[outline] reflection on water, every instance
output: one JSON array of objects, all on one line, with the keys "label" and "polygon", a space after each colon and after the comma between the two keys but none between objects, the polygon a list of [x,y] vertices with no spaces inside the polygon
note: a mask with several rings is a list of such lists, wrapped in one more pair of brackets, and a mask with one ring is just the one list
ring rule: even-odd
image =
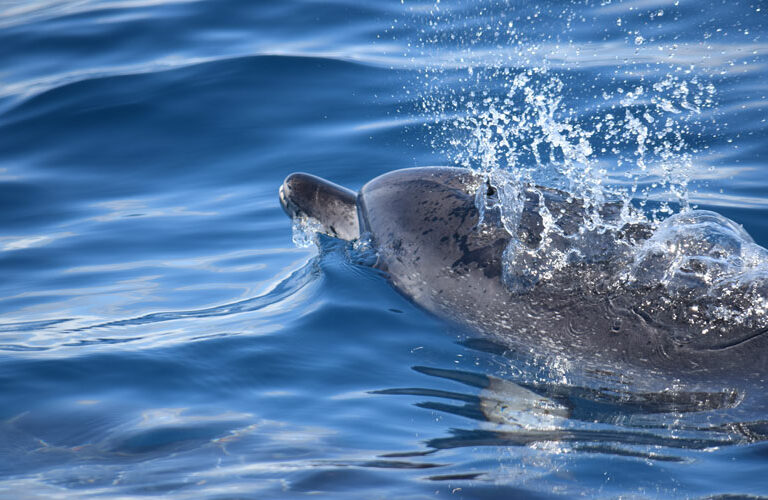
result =
[{"label": "reflection on water", "polygon": [[[549,446],[556,442],[563,452],[605,453],[670,461],[685,461],[685,456],[675,456],[674,448],[689,450],[707,450],[725,446],[763,441],[768,438],[765,421],[756,422],[712,424],[714,414],[719,410],[734,408],[743,401],[736,390],[717,393],[688,392],[672,389],[658,393],[635,393],[557,385],[544,381],[528,387],[481,373],[420,367],[413,367],[417,372],[454,381],[479,390],[478,394],[420,388],[387,389],[374,392],[378,394],[420,396],[432,399],[416,402],[418,407],[461,416],[481,423],[477,429],[452,429],[450,437],[431,439],[424,444],[435,449],[484,446]],[[689,423],[686,413],[698,413]]]}]

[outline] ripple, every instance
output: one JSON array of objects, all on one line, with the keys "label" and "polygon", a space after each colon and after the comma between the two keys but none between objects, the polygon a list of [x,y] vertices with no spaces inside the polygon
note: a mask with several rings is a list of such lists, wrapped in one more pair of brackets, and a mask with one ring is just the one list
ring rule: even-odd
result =
[{"label": "ripple", "polygon": [[[245,313],[274,309],[296,295],[309,285],[317,281],[318,271],[316,261],[310,261],[262,295],[239,301],[202,309],[174,311],[152,313],[137,317],[119,320],[115,320],[66,329],[56,329],[61,325],[72,322],[83,322],[82,319],[66,319],[0,324],[0,332],[26,334],[16,344],[7,343],[0,345],[0,350],[11,352],[37,352],[73,348],[80,354],[85,347],[103,347],[119,345],[149,344],[155,346],[159,343],[191,341],[190,336],[200,340],[207,340],[221,335],[200,336],[173,329],[167,330],[154,329],[151,334],[134,335],[126,334],[138,327],[182,320],[199,320],[209,318],[224,318]],[[124,330],[120,335],[93,337],[93,331],[115,332],[117,330]]]},{"label": "ripple", "polygon": [[199,0],[122,0],[102,2],[97,3],[92,0],[37,0],[16,2],[12,0],[5,3],[0,13],[0,28],[6,28],[46,20],[81,14],[112,10],[125,10],[145,7],[162,6],[175,3],[192,3]]},{"label": "ripple", "polygon": [[222,56],[200,57],[186,57],[172,56],[138,64],[92,68],[12,83],[0,84],[0,99],[6,98],[0,109],[0,116],[10,114],[34,99],[52,92],[71,88],[75,89],[78,84],[101,81],[108,82],[121,78],[169,72],[186,69],[194,69],[201,74],[216,72],[215,64],[231,64],[247,66],[254,64],[262,64],[268,66],[279,66],[285,63],[292,65],[310,66],[317,61],[349,65],[350,69],[360,65],[375,67],[387,67],[387,64],[374,64],[365,58],[351,57],[333,53],[285,52],[275,50],[267,53],[256,54],[248,53]]}]

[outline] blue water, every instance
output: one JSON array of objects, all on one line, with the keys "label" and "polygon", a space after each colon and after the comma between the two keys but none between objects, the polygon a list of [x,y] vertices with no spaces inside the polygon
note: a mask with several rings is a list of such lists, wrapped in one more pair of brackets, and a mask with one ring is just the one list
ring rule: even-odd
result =
[{"label": "blue water", "polygon": [[[392,289],[383,274],[350,261],[344,245],[326,239],[319,249],[293,247],[290,222],[279,206],[277,188],[288,173],[305,170],[356,189],[375,176],[397,168],[461,162],[461,147],[447,147],[451,119],[461,112],[442,105],[458,94],[478,102],[504,86],[499,60],[513,73],[542,68],[563,82],[561,113],[589,126],[644,104],[620,102],[638,84],[648,89],[671,77],[714,86],[713,100],[674,125],[685,147],[664,147],[665,136],[648,139],[670,163],[688,163],[688,201],[739,221],[763,247],[768,244],[768,5],[761,1],[667,0],[549,2],[279,1],[9,0],[0,4],[0,485],[3,498],[60,498],[164,496],[170,498],[551,498],[555,497],[692,498],[768,495],[768,412],[761,405],[717,410],[596,402],[561,380],[541,380],[553,392],[571,395],[571,418],[494,421],[485,410],[490,382],[528,380],[525,367],[470,333],[426,314]],[[592,156],[620,176],[637,167],[633,135],[611,150],[595,136]],[[678,99],[669,115],[685,115]]]}]

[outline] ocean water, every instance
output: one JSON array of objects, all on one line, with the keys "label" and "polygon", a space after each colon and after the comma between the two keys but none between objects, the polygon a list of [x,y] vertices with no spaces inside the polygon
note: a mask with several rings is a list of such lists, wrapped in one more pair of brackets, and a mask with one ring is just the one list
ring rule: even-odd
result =
[{"label": "ocean water", "polygon": [[[535,370],[482,338],[425,313],[389,285],[385,275],[350,259],[348,246],[328,238],[303,249],[292,244],[291,223],[280,207],[276,190],[290,172],[307,171],[356,190],[381,173],[405,167],[457,164],[488,172],[498,169],[573,190],[586,199],[625,195],[661,218],[687,205],[718,212],[741,224],[760,246],[768,245],[768,5],[758,0],[415,1],[63,0],[4,0],[0,10],[0,498],[300,498],[755,498],[768,495],[768,408],[762,387],[747,392],[724,380],[722,401],[664,398],[665,394],[597,393]],[[550,413],[527,408],[523,381],[558,404]]]}]

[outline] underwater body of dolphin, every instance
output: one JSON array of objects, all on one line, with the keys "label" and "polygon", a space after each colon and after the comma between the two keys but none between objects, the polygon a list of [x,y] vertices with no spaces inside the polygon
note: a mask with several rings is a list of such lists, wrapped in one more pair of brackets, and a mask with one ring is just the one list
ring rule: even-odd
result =
[{"label": "underwater body of dolphin", "polygon": [[[521,209],[512,226],[496,210],[479,210],[476,195],[480,187],[491,197],[500,193],[483,177],[466,168],[426,167],[392,171],[369,182],[357,193],[314,176],[300,173],[289,175],[280,189],[281,205],[292,218],[314,218],[319,231],[347,241],[366,234],[378,255],[375,266],[387,272],[394,287],[427,311],[470,327],[506,346],[544,356],[560,356],[575,363],[596,368],[630,366],[649,372],[712,379],[727,374],[762,379],[768,362],[768,328],[760,311],[748,318],[738,302],[765,290],[740,280],[720,290],[707,283],[688,283],[696,277],[696,266],[706,261],[730,261],[743,239],[744,246],[762,251],[738,225],[712,212],[700,211],[674,219],[695,229],[684,243],[703,255],[688,259],[679,274],[689,278],[673,292],[652,274],[667,265],[663,251],[650,252],[639,265],[628,251],[654,241],[654,228],[645,223],[620,223],[620,204],[607,204],[600,209],[603,220],[617,223],[611,230],[583,231],[585,203],[561,191],[529,185],[520,191]],[[562,258],[559,266],[548,260],[538,261],[525,250],[540,247],[545,236],[547,246]],[[618,286],[615,276],[630,266],[644,278]],[[720,226],[737,236],[724,242],[699,232]],[[563,263],[571,254],[569,246],[577,247],[579,258]],[[520,247],[510,272],[510,248]],[[555,223],[558,232],[545,234],[545,226]]]}]

